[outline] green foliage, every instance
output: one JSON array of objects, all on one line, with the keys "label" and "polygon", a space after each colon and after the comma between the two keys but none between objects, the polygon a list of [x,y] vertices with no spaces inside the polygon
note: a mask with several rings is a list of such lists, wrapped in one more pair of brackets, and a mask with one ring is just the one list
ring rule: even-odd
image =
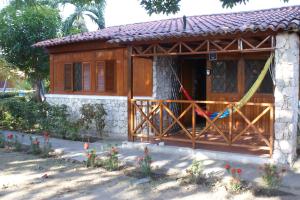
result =
[{"label": "green foliage", "polygon": [[14,6],[13,1],[12,4],[2,9],[0,13],[0,44],[5,60],[13,65],[12,68],[15,69],[17,67],[26,74],[26,75],[32,82],[36,84],[41,80],[48,77],[49,72],[49,57],[43,49],[31,47],[36,42],[56,37],[60,27],[61,21],[58,9],[51,8],[48,6],[38,5],[40,6],[30,6],[26,4],[19,6]]},{"label": "green foliage", "polygon": [[0,133],[0,148],[4,148],[5,146],[6,141],[5,138],[4,134],[1,132]]},{"label": "green foliage", "polygon": [[103,130],[105,126],[105,115],[107,115],[107,114],[102,104],[84,104],[80,109],[81,117],[79,121],[83,129],[88,130],[90,129],[92,124],[95,124],[97,133],[100,137],[103,137]]},{"label": "green foliage", "polygon": [[147,147],[146,146],[144,150],[144,154],[143,156],[138,158],[138,167],[140,171],[144,177],[150,177],[152,173],[151,162],[152,164],[152,159],[150,155],[149,156],[149,151]]},{"label": "green foliage", "polygon": [[[181,0],[140,0],[140,5],[147,11],[149,15],[156,14],[162,14],[160,13],[167,14],[173,14],[177,13],[180,9],[180,6]],[[237,5],[238,4],[242,4],[242,3],[246,4],[249,0],[219,0],[222,2],[222,6],[225,8],[231,8]],[[287,0],[283,0],[281,1],[288,2],[288,0]]]},{"label": "green foliage", "polygon": [[2,99],[14,97],[18,95],[18,93],[16,92],[7,92],[3,93],[0,93],[0,99]]},{"label": "green foliage", "polygon": [[41,154],[42,151],[40,147],[40,143],[38,139],[39,138],[34,138],[30,137],[31,144],[30,145],[30,153],[33,153],[31,154],[37,155]]},{"label": "green foliage", "polygon": [[168,14],[173,14],[177,13],[180,9],[180,5],[178,4],[182,1],[180,0],[141,0],[140,3],[141,6],[147,11],[149,15],[156,14],[161,14],[159,13]]},{"label": "green foliage", "polygon": [[262,168],[263,173],[262,178],[267,187],[271,188],[272,189],[278,188],[280,186],[282,179],[282,177],[286,170],[285,168],[279,169],[276,165],[270,164],[265,164]]},{"label": "green foliage", "polygon": [[115,147],[111,147],[108,157],[104,162],[104,168],[110,171],[114,171],[119,169],[118,151],[119,150]]},{"label": "green foliage", "polygon": [[96,4],[95,1],[74,1],[70,0],[72,1],[65,1],[61,3],[63,4],[67,4],[65,3],[71,4],[75,6],[75,10],[71,15],[67,17],[63,24],[63,28],[62,31],[64,35],[69,35],[78,33],[87,32],[88,31],[84,18],[85,16],[89,18],[97,25],[99,29],[105,28],[104,11],[106,4],[105,0],[98,0]]},{"label": "green foliage", "polygon": [[10,98],[0,99],[0,128],[3,129],[13,130],[17,130],[25,132],[41,131],[46,131],[50,132],[53,136],[60,137],[66,139],[78,140],[80,137],[78,132],[79,130],[77,122],[73,122],[69,120],[69,114],[66,105],[51,105],[46,102],[40,103],[41,102],[36,102],[31,99],[27,99],[23,97],[14,97]]},{"label": "green foliage", "polygon": [[73,122],[69,120],[69,116],[68,107],[65,105],[51,105],[45,102],[40,108],[40,112],[44,115],[39,121],[41,127],[40,128],[41,130],[49,132],[54,136],[63,138],[64,139],[78,140],[79,139],[79,135],[78,133],[79,129],[78,124],[77,122]]},{"label": "green foliage", "polygon": [[197,184],[201,183],[201,182],[204,177],[203,171],[204,169],[203,162],[198,160],[193,160],[192,165],[187,169],[187,173],[188,173],[190,177],[190,181],[194,183],[198,183]]},{"label": "green foliage", "polygon": [[87,168],[92,167],[92,168],[96,167],[96,159],[97,155],[96,154],[96,150],[94,149],[87,152],[87,160],[86,164]]},{"label": "green foliage", "polygon": [[19,140],[18,136],[16,134],[14,137],[13,147],[14,145],[14,150],[17,151],[21,151],[22,149],[22,145],[20,141]]}]

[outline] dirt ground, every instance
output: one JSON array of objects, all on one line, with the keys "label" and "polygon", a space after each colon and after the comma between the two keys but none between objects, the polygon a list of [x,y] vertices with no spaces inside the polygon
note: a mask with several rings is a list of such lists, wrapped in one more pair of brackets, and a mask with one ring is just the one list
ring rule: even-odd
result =
[{"label": "dirt ground", "polygon": [[[166,177],[143,184],[136,184],[137,179],[125,175],[124,171],[112,172],[108,172],[101,168],[95,169],[86,169],[81,163],[73,163],[58,159],[52,158],[43,159],[35,156],[22,153],[10,152],[6,152],[0,148],[0,199],[11,200],[23,200],[32,199],[36,200],[45,199],[81,199],[88,200],[93,199],[97,200],[132,199],[136,200],[141,199],[182,199],[186,200],[191,199],[205,199],[209,200],[226,199],[236,199],[240,200],[263,199],[277,200],[282,199],[300,199],[300,196],[261,197],[257,197],[248,191],[238,195],[231,195],[222,187],[215,189],[208,188],[204,186],[189,185],[189,184],[182,185],[177,177]],[[47,173],[48,178],[41,178]]]}]

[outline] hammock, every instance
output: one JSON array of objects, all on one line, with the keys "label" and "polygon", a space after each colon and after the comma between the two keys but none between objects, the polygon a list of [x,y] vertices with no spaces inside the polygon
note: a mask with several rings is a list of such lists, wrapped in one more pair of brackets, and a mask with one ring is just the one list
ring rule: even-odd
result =
[{"label": "hammock", "polygon": [[[263,69],[262,70],[256,81],[255,81],[251,87],[241,100],[235,104],[233,108],[233,112],[236,112],[237,109],[239,109],[245,105],[252,97],[260,86],[266,75],[273,59],[274,55],[273,53],[272,53],[266,62]],[[221,113],[219,112],[217,112],[211,113],[205,110],[202,111],[201,109],[196,109],[195,111],[199,116],[203,116],[205,115],[209,117],[211,118],[209,119],[213,119],[216,117]],[[193,100],[186,90],[184,88],[179,79],[172,66],[171,67],[172,71],[174,74],[181,87],[180,86],[180,91],[184,94],[185,98],[189,100]],[[221,119],[229,116],[230,115],[230,111],[231,110],[227,109],[218,117]]]}]

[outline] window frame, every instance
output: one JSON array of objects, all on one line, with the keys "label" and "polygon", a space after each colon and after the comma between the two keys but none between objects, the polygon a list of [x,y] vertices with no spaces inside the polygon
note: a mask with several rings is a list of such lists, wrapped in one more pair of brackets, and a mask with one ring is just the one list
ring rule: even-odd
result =
[{"label": "window frame", "polygon": [[[64,70],[63,69],[64,76],[63,74],[64,82],[64,86],[63,91],[69,92],[73,92],[74,85],[73,84],[73,63],[69,62],[63,64]],[[65,69],[66,65],[70,65],[71,67],[71,81],[70,79],[71,83],[71,87],[70,89],[66,89],[66,75],[65,71],[66,71]]]}]

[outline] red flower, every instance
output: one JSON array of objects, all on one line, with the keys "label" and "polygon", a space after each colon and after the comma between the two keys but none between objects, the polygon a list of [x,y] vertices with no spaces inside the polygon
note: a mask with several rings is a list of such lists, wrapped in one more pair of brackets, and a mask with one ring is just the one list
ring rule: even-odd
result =
[{"label": "red flower", "polygon": [[89,152],[87,155],[88,159],[92,158],[91,157],[91,154]]},{"label": "red flower", "polygon": [[229,170],[231,166],[228,164],[226,164],[225,167],[226,170]]},{"label": "red flower", "polygon": [[84,148],[85,150],[89,149],[89,143],[84,143]]},{"label": "red flower", "polygon": [[118,153],[118,149],[116,147],[112,147],[111,149],[111,153],[116,154]]},{"label": "red flower", "polygon": [[239,168],[236,170],[238,174],[241,174],[242,172],[243,171]]},{"label": "red flower", "polygon": [[40,143],[38,139],[37,139],[33,141],[34,146],[35,145],[39,145]]},{"label": "red flower", "polygon": [[236,173],[236,169],[234,168],[232,168],[231,171],[232,174],[235,174]]},{"label": "red flower", "polygon": [[145,147],[144,152],[145,155],[148,155],[149,151],[147,147]]},{"label": "red flower", "polygon": [[9,140],[13,139],[13,134],[11,133],[10,132],[7,136],[7,137]]}]

